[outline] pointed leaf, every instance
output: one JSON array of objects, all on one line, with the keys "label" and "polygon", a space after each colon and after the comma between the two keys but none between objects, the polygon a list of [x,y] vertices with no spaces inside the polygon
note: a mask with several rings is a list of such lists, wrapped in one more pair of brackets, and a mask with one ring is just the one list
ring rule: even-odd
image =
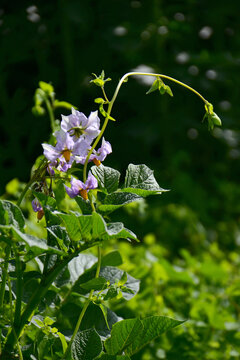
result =
[{"label": "pointed leaf", "polygon": [[111,333],[111,337],[104,342],[104,345],[108,354],[111,355],[117,355],[117,354],[121,355],[121,354],[134,340],[143,329],[143,325],[141,321],[140,320],[136,318],[137,319],[131,319],[123,320],[113,325]]},{"label": "pointed leaf", "polygon": [[107,232],[110,238],[120,239],[118,238],[126,239],[131,239],[137,241],[139,241],[138,240],[135,234],[130,230],[124,227],[123,223],[118,222],[112,223],[107,224]]},{"label": "pointed leaf", "polygon": [[102,188],[106,189],[108,193],[112,193],[118,189],[120,174],[120,172],[112,168],[108,167],[105,166],[101,164],[100,166],[93,166],[91,169],[92,174],[96,177],[99,183],[100,188]]},{"label": "pointed leaf", "polygon": [[84,316],[82,321],[81,328],[82,330],[87,329],[94,327],[99,335],[101,336],[101,338],[105,340],[106,338],[110,336],[112,325],[121,320],[114,312],[109,309],[110,308],[105,307],[107,315],[107,320],[109,327],[109,329],[107,326],[105,317],[102,311],[99,306],[93,303],[91,303],[88,308]]},{"label": "pointed leaf", "polygon": [[165,89],[166,93],[170,95],[172,98],[173,94],[171,88],[167,85],[165,85]]},{"label": "pointed leaf", "polygon": [[102,277],[100,277],[92,279],[85,283],[81,284],[81,287],[85,290],[90,290],[88,291],[95,290],[93,291],[99,290],[101,291],[107,287],[107,280]]},{"label": "pointed leaf", "polygon": [[92,360],[98,356],[101,352],[102,350],[102,344],[100,336],[97,334],[96,330],[92,328],[93,329],[90,329],[78,332],[72,344],[71,351],[72,356],[73,360]]},{"label": "pointed leaf", "polygon": [[19,230],[23,230],[25,223],[24,217],[19,207],[12,203],[12,202],[5,200],[0,200],[0,224],[5,225],[12,225],[19,229]]},{"label": "pointed leaf", "polygon": [[92,213],[92,210],[89,200],[85,201],[81,196],[76,196],[74,199],[77,203],[79,207],[81,210],[82,214],[87,215],[88,215]]},{"label": "pointed leaf", "polygon": [[103,257],[101,262],[101,266],[118,266],[122,264],[123,263],[121,255],[118,250],[114,250],[107,254]]},{"label": "pointed leaf", "polygon": [[133,193],[121,192],[115,192],[111,194],[106,196],[103,204],[99,205],[98,209],[102,212],[111,212],[125,205],[138,200],[142,198],[138,195]]},{"label": "pointed leaf", "polygon": [[150,93],[155,91],[159,89],[159,79],[157,78],[153,83],[151,87],[146,93],[146,94],[150,94]]},{"label": "pointed leaf", "polygon": [[144,164],[138,165],[130,164],[128,167],[126,174],[125,181],[125,188],[130,188],[141,189],[151,191],[155,191],[159,193],[163,192],[165,190],[160,187],[155,178],[152,170],[145,165]]},{"label": "pointed leaf", "polygon": [[134,339],[130,345],[125,349],[125,354],[131,355],[139,351],[140,350],[149,343],[161,335],[168,330],[173,328],[183,323],[185,321],[179,321],[168,317],[162,316],[152,316],[146,318],[140,321],[142,322],[143,328]]},{"label": "pointed leaf", "polygon": [[72,241],[80,241],[82,238],[82,232],[79,225],[79,221],[77,216],[73,213],[69,214],[58,213],[59,217],[63,220],[65,226],[68,234],[69,236]]},{"label": "pointed leaf", "polygon": [[48,246],[46,242],[42,239],[40,239],[34,236],[26,234],[22,232],[18,229],[11,225],[12,226],[2,226],[2,229],[9,230],[12,232],[13,237],[16,241],[23,242],[25,243],[28,250],[28,252],[26,255],[28,258],[31,252],[31,254],[35,255],[31,257],[37,256],[44,253],[49,253],[61,255],[65,255],[65,252],[62,251],[54,247],[50,246]]}]

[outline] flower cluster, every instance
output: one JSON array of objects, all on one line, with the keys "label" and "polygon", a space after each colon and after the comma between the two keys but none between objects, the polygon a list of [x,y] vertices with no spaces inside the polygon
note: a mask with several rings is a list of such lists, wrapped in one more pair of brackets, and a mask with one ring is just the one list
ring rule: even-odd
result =
[{"label": "flower cluster", "polygon": [[[88,155],[89,150],[91,149],[91,145],[93,141],[100,133],[100,121],[97,111],[91,112],[88,118],[82,113],[72,108],[72,114],[68,116],[62,116],[61,129],[53,134],[55,135],[57,141],[55,146],[48,144],[42,144],[45,157],[50,161],[48,171],[53,175],[55,169],[65,172],[72,166],[73,162],[84,164]],[[93,161],[96,165],[100,165],[100,164],[112,150],[111,144],[103,138],[101,147],[97,151],[95,149],[88,160]]]},{"label": "flower cluster", "polygon": [[[65,172],[71,167],[74,162],[77,163],[84,164],[91,148],[93,140],[100,134],[100,121],[97,111],[91,112],[88,118],[82,113],[72,108],[72,113],[68,116],[62,115],[61,128],[54,133],[56,140],[56,145],[42,144],[44,156],[49,160],[48,169],[49,175],[54,175],[56,170],[63,172]],[[66,193],[72,198],[78,195],[82,196],[85,200],[89,199],[87,194],[89,190],[97,188],[98,184],[96,178],[89,172],[88,177],[85,183],[72,177],[71,178],[71,189],[65,185]],[[92,161],[95,165],[99,166],[106,156],[112,152],[111,144],[102,137],[102,144],[98,150],[94,149],[90,156],[88,162]]]}]

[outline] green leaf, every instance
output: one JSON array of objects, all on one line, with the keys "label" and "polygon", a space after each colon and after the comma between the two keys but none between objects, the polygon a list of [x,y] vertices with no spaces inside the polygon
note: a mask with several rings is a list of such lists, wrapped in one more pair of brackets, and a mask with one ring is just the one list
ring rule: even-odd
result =
[{"label": "green leaf", "polygon": [[64,335],[60,332],[57,332],[57,336],[58,335],[62,345],[62,347],[63,352],[64,354],[67,348],[67,342]]},{"label": "green leaf", "polygon": [[165,89],[166,93],[170,95],[170,96],[174,96],[173,95],[171,88],[167,85],[165,85]]},{"label": "green leaf", "polygon": [[68,234],[65,229],[58,225],[53,225],[49,227],[47,227],[50,245],[51,244],[55,242],[61,250],[67,252],[69,243],[70,243],[70,240]]},{"label": "green leaf", "polygon": [[120,174],[120,172],[112,168],[108,167],[105,166],[101,164],[100,166],[93,166],[91,169],[92,174],[97,178],[100,188],[106,189],[108,193],[112,193],[118,189]]},{"label": "green leaf", "polygon": [[120,319],[115,313],[108,308],[106,306],[105,308],[107,315],[107,322],[109,326],[109,328],[108,328],[106,324],[106,317],[105,319],[106,314],[104,315],[101,308],[97,305],[91,302],[83,318],[81,326],[82,330],[87,329],[94,327],[99,335],[103,338],[105,339],[109,336],[111,331],[108,329],[110,328],[111,329],[114,323],[118,322]]},{"label": "green leaf", "polygon": [[98,305],[101,310],[103,315],[108,329],[110,330],[110,328],[108,322],[108,308],[102,304],[100,304]]},{"label": "green leaf", "polygon": [[102,354],[101,356],[96,359],[99,360],[131,360],[129,356],[121,355],[114,355]]},{"label": "green leaf", "polygon": [[138,337],[139,333],[142,333],[143,328],[143,324],[140,320],[136,318],[137,319],[131,319],[123,320],[113,325],[111,333],[111,337],[104,342],[104,345],[108,354],[111,355],[121,355],[122,352],[132,343],[133,343],[135,338]]},{"label": "green leaf", "polygon": [[78,108],[76,107],[70,103],[69,103],[65,101],[63,101],[55,100],[53,104],[54,108],[64,108],[70,110],[73,108],[76,109]]},{"label": "green leaf", "polygon": [[125,354],[131,355],[134,354],[140,350],[145,346],[161,335],[168,330],[173,328],[183,323],[185,321],[179,321],[168,317],[162,316],[152,316],[146,318],[141,321],[143,328],[125,350]]},{"label": "green leaf", "polygon": [[23,230],[25,223],[24,217],[19,207],[12,203],[12,202],[5,200],[0,200],[0,224],[5,225],[12,225],[20,230]]},{"label": "green leaf", "polygon": [[84,241],[107,240],[112,238],[115,239],[121,238],[137,240],[136,235],[129,230],[125,228],[122,223],[114,223],[106,224],[104,220],[101,215],[95,212],[91,215],[77,215],[73,213],[69,214],[65,214],[58,212],[59,217],[63,220],[69,236],[73,241],[77,241],[84,240]]},{"label": "green leaf", "polygon": [[[129,164],[126,174],[124,188],[128,188],[139,189],[156,192],[160,194],[161,193],[166,190],[162,189],[157,182],[155,178],[152,170],[145,165],[143,164],[139,165]],[[144,192],[142,196],[148,194]]]},{"label": "green leaf", "polygon": [[63,221],[66,228],[67,232],[69,236],[72,241],[80,241],[82,238],[82,232],[79,225],[79,221],[77,216],[73,213],[69,214],[58,213],[58,215]]},{"label": "green leaf", "polygon": [[119,191],[110,194],[105,197],[104,202],[97,208],[102,212],[112,212],[125,205],[141,199],[141,198],[138,194],[123,192]]},{"label": "green leaf", "polygon": [[118,238],[127,239],[129,240],[130,239],[137,241],[139,241],[138,240],[135,234],[130,230],[124,227],[123,223],[117,222],[113,223],[108,223],[107,226],[107,231],[109,238],[113,238],[118,239]]},{"label": "green leaf", "polygon": [[[103,277],[105,280],[110,282],[110,285],[114,285],[114,284],[118,285],[122,278],[124,274],[124,271],[114,267],[108,266],[106,267],[101,267],[99,276]],[[127,281],[125,282],[125,286],[126,288],[131,290],[130,292],[122,290],[122,295],[124,299],[129,300],[138,293],[140,286],[140,281],[136,279],[128,274],[127,275]]]},{"label": "green leaf", "polygon": [[[71,283],[75,283],[81,275],[83,275],[88,269],[93,267],[93,265],[97,263],[97,257],[94,256],[90,254],[80,254],[75,258],[70,261],[68,265],[68,269],[70,274],[70,281]],[[89,278],[86,278],[85,282],[87,282]],[[95,277],[95,272],[94,275]]]},{"label": "green leaf", "polygon": [[101,266],[118,266],[122,264],[123,263],[121,255],[119,252],[120,251],[115,250],[110,252],[103,257],[101,262]]},{"label": "green leaf", "polygon": [[[4,231],[4,230],[11,231],[13,238],[15,241],[24,242],[26,245],[28,251],[27,252],[26,256],[28,259],[32,257],[37,256],[44,253],[49,253],[61,255],[65,255],[66,254],[62,251],[54,247],[50,246],[47,245],[45,241],[34,236],[26,234],[22,232],[17,228],[12,225],[8,226],[1,226],[0,224],[0,228]],[[35,256],[30,256],[32,254]]]},{"label": "green leaf", "polygon": [[160,94],[162,95],[166,93],[170,95],[170,96],[174,96],[173,95],[171,88],[167,85],[166,86],[160,77],[157,77],[155,81],[153,83],[151,87],[147,92],[146,94],[148,94],[157,90],[159,90]]},{"label": "green leaf", "polygon": [[92,360],[95,358],[101,353],[102,349],[102,344],[100,336],[97,333],[95,329],[91,328],[83,331],[78,332],[72,344],[71,348],[71,352],[73,360]]},{"label": "green leaf", "polygon": [[74,199],[77,203],[79,207],[81,210],[82,214],[87,215],[87,214],[91,214],[92,212],[92,210],[89,200],[85,201],[81,196],[76,196]]},{"label": "green leaf", "polygon": [[116,288],[117,287],[112,285],[108,290],[105,296],[104,295],[104,300],[106,301],[117,297],[118,295],[118,289]]},{"label": "green leaf", "polygon": [[122,286],[123,285],[127,282],[127,274],[128,273],[124,272],[118,284]]},{"label": "green leaf", "polygon": [[88,282],[81,284],[81,287],[85,290],[89,290],[89,291],[93,290],[96,291],[105,289],[107,285],[107,280],[102,277],[98,277],[88,281]]},{"label": "green leaf", "polygon": [[159,79],[157,78],[153,83],[151,87],[146,93],[147,94],[149,94],[159,89]]},{"label": "green leaf", "polygon": [[56,214],[55,211],[57,204],[55,199],[54,198],[43,193],[38,193],[40,192],[33,191],[33,193],[37,199],[38,199],[41,204],[43,208],[46,221],[47,225],[48,226],[60,224],[60,222],[61,222],[59,218]]}]

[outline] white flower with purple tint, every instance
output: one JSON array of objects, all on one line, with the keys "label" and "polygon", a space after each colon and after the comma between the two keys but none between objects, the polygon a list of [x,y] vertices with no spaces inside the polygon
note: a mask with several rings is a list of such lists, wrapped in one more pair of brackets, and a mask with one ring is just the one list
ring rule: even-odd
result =
[{"label": "white flower with purple tint", "polygon": [[87,200],[88,198],[87,192],[91,189],[94,189],[98,187],[98,183],[96,178],[89,172],[88,175],[88,177],[85,183],[72,177],[71,180],[71,188],[70,188],[65,185],[64,184],[67,194],[72,198],[73,198],[79,195],[83,197],[84,200]]},{"label": "white flower with purple tint", "polygon": [[57,143],[55,147],[49,144],[41,144],[44,150],[44,154],[47,159],[53,164],[58,158],[63,166],[63,162],[66,162],[68,164],[72,164],[75,159],[75,155],[86,155],[89,145],[84,139],[80,139],[75,142],[70,135],[62,130],[55,132]]},{"label": "white flower with purple tint", "polygon": [[62,115],[61,127],[63,131],[69,134],[75,141],[81,137],[91,144],[92,140],[96,138],[100,132],[99,128],[100,126],[100,120],[98,116],[98,111],[91,112],[88,118],[82,113],[72,108],[72,114],[68,116]]},{"label": "white flower with purple tint", "polygon": [[55,174],[55,170],[61,171],[62,172],[66,172],[71,166],[72,165],[66,162],[64,157],[62,155],[61,157],[53,162],[50,162],[47,167],[47,170],[50,176],[54,176]]},{"label": "white flower with purple tint", "polygon": [[[102,139],[102,144],[100,148],[96,151],[97,150],[93,150],[93,153],[90,155],[89,162],[92,161],[98,166],[100,165],[102,161],[104,161],[107,155],[111,153],[112,153],[112,148],[110,143],[103,138]],[[75,159],[77,163],[79,163],[84,164],[86,160],[87,154],[86,155],[76,156]],[[90,145],[88,150],[90,150]]]},{"label": "white flower with purple tint", "polygon": [[95,165],[99,166],[101,162],[105,160],[106,156],[111,153],[112,153],[112,148],[110,143],[103,138],[102,139],[102,144],[100,148],[95,152],[94,151],[92,155],[91,153],[90,160],[92,161],[96,164]]}]

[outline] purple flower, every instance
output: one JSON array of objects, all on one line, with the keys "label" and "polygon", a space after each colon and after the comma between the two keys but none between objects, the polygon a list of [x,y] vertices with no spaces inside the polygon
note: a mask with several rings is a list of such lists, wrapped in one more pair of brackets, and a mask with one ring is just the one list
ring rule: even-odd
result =
[{"label": "purple flower", "polygon": [[87,193],[90,189],[94,189],[98,187],[98,183],[96,178],[89,172],[88,175],[88,177],[85,183],[72,177],[71,180],[71,188],[70,188],[65,185],[64,184],[67,194],[72,198],[76,197],[77,195],[81,195],[85,201],[86,199],[87,201],[88,197]]},{"label": "purple flower", "polygon": [[34,212],[37,212],[43,210],[43,209],[40,203],[36,197],[32,202],[32,207]]},{"label": "purple flower", "polygon": [[37,212],[37,219],[40,220],[41,220],[44,215],[44,211],[40,203],[36,197],[32,202],[32,207],[34,212]]},{"label": "purple flower", "polygon": [[68,116],[66,116],[62,115],[61,127],[63,131],[68,133],[75,140],[79,139],[81,137],[87,141],[87,142],[91,143],[93,139],[97,137],[100,132],[99,128],[100,126],[100,120],[98,116],[98,111],[92,112],[90,114],[88,118],[81,112],[78,111],[73,108],[72,109],[72,114]]},{"label": "purple flower", "polygon": [[95,164],[95,165],[99,166],[101,162],[105,160],[106,156],[111,153],[112,153],[112,148],[110,143],[103,138],[102,139],[102,144],[100,148],[90,156],[90,160],[92,160]]},{"label": "purple flower", "polygon": [[[98,167],[101,163],[101,161],[104,161],[107,155],[111,153],[112,152],[112,148],[110,143],[103,138],[102,139],[102,144],[100,148],[96,151],[95,149],[93,152],[90,156],[89,161],[93,161]],[[86,160],[87,154],[86,155],[76,156],[75,159],[77,163],[79,163],[84,164]],[[89,146],[88,150],[90,150],[91,147]]]},{"label": "purple flower", "polygon": [[71,164],[66,162],[64,157],[62,155],[60,158],[54,161],[49,163],[47,169],[48,173],[52,176],[56,175],[55,174],[55,170],[61,171],[62,172],[66,172],[71,166]]},{"label": "purple flower", "polygon": [[84,139],[80,139],[74,142],[74,141],[70,135],[62,130],[55,132],[57,143],[55,147],[49,144],[42,144],[44,151],[45,156],[52,164],[56,164],[56,160],[59,159],[62,167],[64,162],[71,165],[75,159],[75,156],[80,154],[85,155],[87,154],[87,150],[89,145]]}]

